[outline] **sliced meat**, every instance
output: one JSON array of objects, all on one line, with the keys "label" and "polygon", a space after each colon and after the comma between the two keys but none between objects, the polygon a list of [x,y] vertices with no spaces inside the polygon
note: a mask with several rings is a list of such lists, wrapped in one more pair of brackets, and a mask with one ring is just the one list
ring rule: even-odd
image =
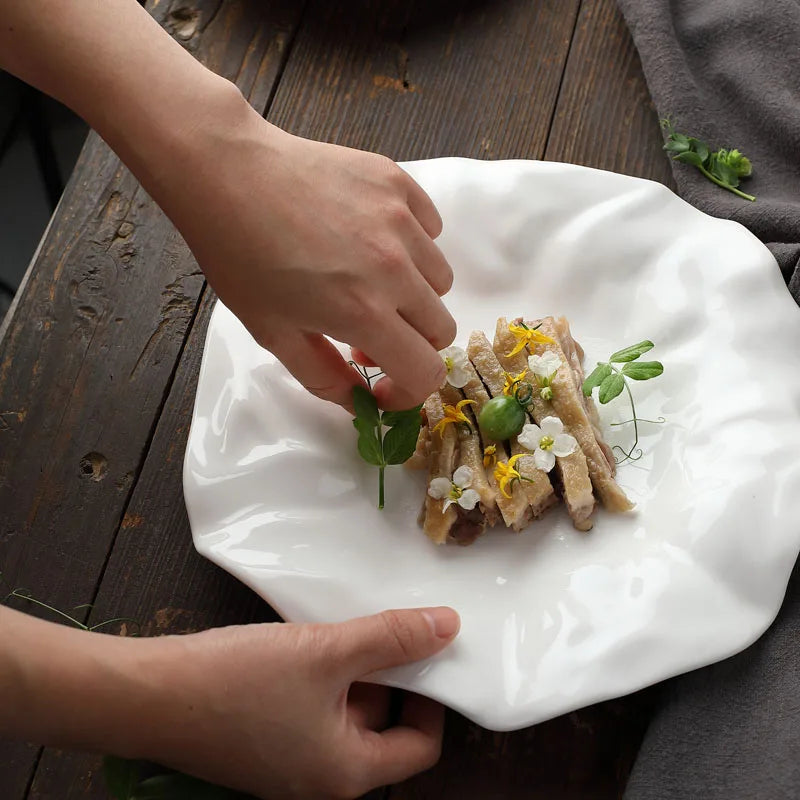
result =
[{"label": "sliced meat", "polygon": [[555,344],[536,344],[536,352],[540,354],[546,351],[552,351],[564,362],[557,372],[552,382],[553,396],[551,403],[556,415],[561,419],[565,427],[576,439],[586,458],[591,481],[603,504],[608,510],[619,512],[630,510],[633,505],[614,479],[614,473],[595,435],[595,431],[583,401],[583,396],[572,370],[569,366],[569,359],[559,343],[559,332],[552,317],[548,317],[541,321],[539,330],[555,340]]},{"label": "sliced meat", "polygon": [[[500,492],[492,470],[486,472],[487,481],[494,490],[496,495],[496,502],[506,526],[518,531],[522,529],[531,518],[533,510],[526,496],[520,492],[513,492],[511,499],[507,498]],[[480,378],[473,365],[469,362],[470,379],[462,390],[467,398],[475,401],[475,405],[470,406],[476,418],[485,404],[490,400],[489,396]],[[508,455],[504,443],[486,438],[481,434],[481,438],[483,449],[493,445],[496,449],[495,456],[498,461],[508,462]]]},{"label": "sliced meat", "polygon": [[[570,455],[556,459],[556,468],[561,481],[564,502],[575,528],[582,531],[588,531],[593,526],[590,517],[594,509],[595,501],[586,458],[580,449]],[[502,317],[497,320],[494,342],[494,351],[501,366],[505,371],[518,374],[528,367],[526,349],[512,356],[508,356],[518,341],[509,330],[506,318]],[[538,424],[547,416],[558,416],[548,400],[541,399],[531,374],[530,378],[535,387],[532,402],[528,407],[529,416]]]},{"label": "sliced meat", "polygon": [[[455,466],[457,437],[453,425],[448,425],[440,432],[433,433],[434,428],[444,418],[443,405],[440,395],[437,391],[425,401],[424,410],[430,435],[430,443],[428,485],[434,478],[441,477],[452,479]],[[453,504],[443,511],[445,500],[432,498],[426,491],[422,525],[425,534],[436,544],[443,544],[447,541],[448,535],[456,520],[457,514]]]},{"label": "sliced meat", "polygon": [[[471,488],[475,489],[481,497],[480,506],[485,518],[484,527],[495,524],[501,520],[497,505],[497,488],[489,483],[483,463],[483,450],[475,419],[468,405],[461,410],[471,419],[472,428],[467,430],[466,426],[459,426],[457,431],[458,447],[457,467],[464,465],[471,469],[473,476]],[[446,384],[439,392],[443,402],[454,406],[464,398],[462,391]]]},{"label": "sliced meat", "polygon": [[420,470],[428,468],[430,441],[430,430],[425,422],[420,428],[414,453],[404,464],[405,468],[413,470]]},{"label": "sliced meat", "polygon": [[[520,481],[518,485],[530,504],[532,516],[538,517],[557,500],[553,487],[546,473],[536,468],[532,455],[513,438],[510,443],[512,455],[520,454],[524,456],[517,463],[517,469],[526,480]],[[467,353],[480,376],[493,397],[502,396],[505,383],[504,371],[484,333],[480,331],[472,331],[467,348]]]},{"label": "sliced meat", "polygon": [[558,341],[567,358],[572,371],[578,393],[582,400],[595,434],[596,439],[611,469],[612,475],[616,475],[616,462],[611,449],[605,441],[603,437],[599,415],[593,399],[584,395],[582,391],[582,387],[585,377],[583,366],[584,356],[583,350],[577,341],[573,338],[568,321],[564,316],[553,321]]},{"label": "sliced meat", "polygon": [[480,511],[478,507],[468,511],[459,507],[457,511],[457,518],[448,535],[448,541],[453,542],[461,546],[467,546],[474,543],[484,532],[486,527],[486,519],[484,514]]}]

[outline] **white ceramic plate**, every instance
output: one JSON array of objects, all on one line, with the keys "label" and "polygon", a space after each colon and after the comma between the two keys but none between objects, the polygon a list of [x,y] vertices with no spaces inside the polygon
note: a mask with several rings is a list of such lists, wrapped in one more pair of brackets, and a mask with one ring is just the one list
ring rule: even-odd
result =
[{"label": "white ceramic plate", "polygon": [[[566,314],[590,364],[624,345],[650,337],[666,370],[661,379],[635,385],[639,416],[668,420],[642,429],[643,459],[620,467],[618,479],[638,507],[627,516],[598,513],[594,530],[586,536],[574,531],[561,508],[519,535],[495,529],[469,548],[432,546],[414,521],[425,490],[424,477],[395,467],[388,471],[386,511],[376,510],[376,472],[357,457],[354,431],[346,414],[305,394],[272,355],[259,348],[230,312],[219,304],[210,323],[185,464],[185,493],[196,549],[249,585],[290,621],[336,621],[393,607],[451,604],[462,614],[462,634],[447,651],[434,659],[385,674],[384,681],[434,697],[492,730],[520,728],[729,656],[753,642],[774,619],[800,545],[800,318],[768,250],[740,225],[706,216],[654,182],[564,164],[523,161],[489,162],[445,158],[405,165],[436,202],[445,223],[440,243],[457,276],[446,302],[459,324],[458,342],[464,343],[473,327],[492,332],[496,316]],[[606,422],[629,418],[623,397],[603,409]],[[611,441],[630,442],[630,429],[612,428]]]}]

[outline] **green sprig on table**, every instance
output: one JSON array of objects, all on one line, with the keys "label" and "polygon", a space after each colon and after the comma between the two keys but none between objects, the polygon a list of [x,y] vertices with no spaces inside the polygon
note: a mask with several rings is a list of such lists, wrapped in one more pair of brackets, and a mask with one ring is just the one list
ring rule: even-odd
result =
[{"label": "green sprig on table", "polygon": [[202,780],[147,762],[124,759],[107,755],[103,760],[103,773],[108,791],[115,800],[252,800],[251,796],[202,781]]},{"label": "green sprig on table", "polygon": [[664,369],[661,362],[655,361],[642,362],[637,360],[644,354],[654,348],[653,342],[645,340],[615,352],[609,358],[607,362],[599,362],[593,371],[587,376],[582,385],[583,394],[587,397],[591,396],[594,389],[598,387],[598,399],[601,404],[607,404],[626,390],[630,401],[632,412],[632,419],[615,425],[633,423],[635,435],[634,443],[628,451],[616,444],[613,449],[618,449],[624,456],[616,463],[622,463],[627,460],[638,460],[643,455],[641,450],[636,453],[639,437],[638,422],[657,424],[663,423],[665,419],[649,420],[638,418],[632,393],[626,379],[644,381],[657,377],[663,373]]},{"label": "green sprig on table", "polygon": [[[353,424],[358,432],[357,449],[363,460],[379,468],[378,509],[384,509],[384,473],[387,466],[401,464],[408,460],[414,452],[422,422],[421,405],[402,411],[381,411],[374,396],[369,389],[356,385],[353,389],[353,405],[355,413]],[[371,390],[371,381],[377,376],[368,374],[366,370],[355,365]]]},{"label": "green sprig on table", "polygon": [[701,140],[675,131],[671,121],[667,118],[661,120],[661,125],[668,135],[663,149],[672,154],[673,159],[685,164],[696,167],[705,177],[717,185],[748,201],[756,201],[755,196],[746,193],[737,188],[743,178],[751,177],[752,165],[749,159],[736,149],[720,149],[712,151],[709,145]]}]

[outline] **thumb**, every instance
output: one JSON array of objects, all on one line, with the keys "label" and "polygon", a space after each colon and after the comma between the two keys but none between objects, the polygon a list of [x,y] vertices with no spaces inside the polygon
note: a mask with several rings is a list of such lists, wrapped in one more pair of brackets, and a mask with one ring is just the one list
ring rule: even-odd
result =
[{"label": "thumb", "polygon": [[354,619],[339,625],[341,653],[341,662],[348,673],[348,679],[355,679],[375,671],[414,662],[434,655],[446,647],[456,636],[460,627],[460,618],[453,609],[446,607],[417,609],[388,610],[372,616]]}]

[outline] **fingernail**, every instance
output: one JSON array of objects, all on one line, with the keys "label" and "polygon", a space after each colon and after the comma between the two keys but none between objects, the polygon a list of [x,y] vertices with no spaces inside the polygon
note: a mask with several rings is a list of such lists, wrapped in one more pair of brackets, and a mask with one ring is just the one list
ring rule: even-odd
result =
[{"label": "fingernail", "polygon": [[460,617],[453,609],[446,607],[429,608],[422,612],[433,632],[438,638],[447,639],[451,638],[460,630]]}]

